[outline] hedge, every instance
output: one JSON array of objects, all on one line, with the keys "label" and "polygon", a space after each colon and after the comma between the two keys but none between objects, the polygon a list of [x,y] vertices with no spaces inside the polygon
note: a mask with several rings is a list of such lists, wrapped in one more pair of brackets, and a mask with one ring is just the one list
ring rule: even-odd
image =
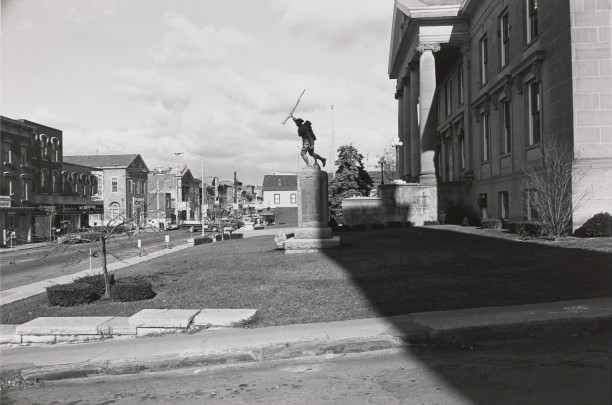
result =
[{"label": "hedge", "polygon": [[492,218],[481,218],[480,220],[480,224],[482,228],[487,229],[501,229],[502,227],[502,222],[500,219],[494,218],[490,217]]},{"label": "hedge", "polygon": [[373,230],[377,230],[386,228],[384,224],[380,224],[376,223],[371,225],[372,229]]},{"label": "hedge", "polygon": [[387,227],[390,228],[399,228],[403,227],[403,223],[398,221],[390,221],[387,223]]},{"label": "hedge", "polygon": [[[103,274],[98,274],[96,275],[86,276],[75,279],[73,283],[82,283],[90,285],[95,293],[102,297],[105,293],[105,283]],[[108,274],[109,280],[109,285],[112,287],[115,283],[114,273]]]},{"label": "hedge", "polygon": [[78,305],[93,303],[101,297],[94,291],[94,287],[90,284],[82,283],[71,283],[69,284],[54,285],[46,288],[47,296],[50,305],[55,306],[70,307]]},{"label": "hedge", "polygon": [[241,239],[243,238],[243,234],[241,233],[232,233],[231,235],[231,239]]},{"label": "hedge", "polygon": [[439,222],[436,220],[426,220],[425,222],[424,220],[424,225],[427,226],[435,225],[439,225]]},{"label": "hedge", "polygon": [[149,299],[154,298],[156,294],[153,290],[151,283],[143,280],[136,281],[126,281],[115,284],[111,289],[111,297],[112,301],[121,302],[129,302]]},{"label": "hedge", "polygon": [[523,236],[529,236],[540,237],[545,235],[545,229],[543,224],[538,222],[523,221],[519,221],[513,222],[511,221],[507,223],[507,227],[509,232]]}]

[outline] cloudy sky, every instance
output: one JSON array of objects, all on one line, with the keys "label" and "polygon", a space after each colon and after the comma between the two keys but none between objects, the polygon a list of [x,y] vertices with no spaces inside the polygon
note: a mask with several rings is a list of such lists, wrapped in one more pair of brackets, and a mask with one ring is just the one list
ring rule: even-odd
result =
[{"label": "cloudy sky", "polygon": [[387,77],[387,65],[394,0],[1,0],[1,114],[10,118],[31,120],[64,131],[64,155],[141,153],[149,168],[188,164],[197,178],[201,175],[201,160],[188,155],[174,156],[176,150],[204,156],[205,174],[231,178],[235,170],[245,183],[260,185],[264,174],[282,171],[296,171],[304,165],[299,158],[300,142],[294,122],[280,125],[302,91],[306,90],[295,115],[311,121],[317,138],[316,151],[327,159],[336,147],[350,142],[374,165],[377,157],[397,137],[395,83]]}]

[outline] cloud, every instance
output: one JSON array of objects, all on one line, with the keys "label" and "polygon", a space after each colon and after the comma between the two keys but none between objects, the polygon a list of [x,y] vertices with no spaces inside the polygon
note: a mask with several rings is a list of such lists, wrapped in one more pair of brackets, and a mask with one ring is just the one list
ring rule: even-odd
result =
[{"label": "cloud", "polygon": [[168,11],[164,15],[164,25],[168,30],[164,35],[160,51],[150,51],[149,55],[152,60],[163,65],[185,66],[196,65],[206,61],[218,61],[231,54],[252,47],[254,40],[250,35],[239,31],[234,27],[225,27],[218,29],[210,25],[200,27],[187,19],[184,15]]},{"label": "cloud", "polygon": [[165,76],[158,72],[153,70],[148,70],[144,71],[135,69],[126,69],[117,73],[118,83],[114,88],[115,94],[128,99],[144,103],[152,108],[157,112],[161,109],[180,111],[185,109],[188,105],[192,96],[189,85],[181,80]]},{"label": "cloud", "polygon": [[389,5],[388,9],[381,7],[372,7],[372,0],[311,0],[307,1],[289,1],[285,4],[286,8],[280,22],[283,26],[288,27],[299,33],[316,36],[320,42],[332,50],[354,46],[360,43],[374,43],[379,40],[380,36],[389,31],[393,2],[388,0]]}]

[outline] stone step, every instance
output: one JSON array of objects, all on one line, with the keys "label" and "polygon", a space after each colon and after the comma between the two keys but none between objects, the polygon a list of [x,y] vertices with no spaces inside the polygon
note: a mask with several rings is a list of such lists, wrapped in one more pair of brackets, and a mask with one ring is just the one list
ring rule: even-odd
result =
[{"label": "stone step", "polygon": [[193,320],[193,325],[199,327],[203,326],[220,327],[230,327],[241,322],[246,322],[252,318],[256,314],[257,310],[255,309],[203,309]]}]

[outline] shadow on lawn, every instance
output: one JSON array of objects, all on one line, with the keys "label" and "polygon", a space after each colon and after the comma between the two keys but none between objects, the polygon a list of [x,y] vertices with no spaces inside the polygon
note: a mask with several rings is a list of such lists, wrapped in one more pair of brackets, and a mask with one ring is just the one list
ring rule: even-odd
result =
[{"label": "shadow on lawn", "polygon": [[[341,232],[342,248],[336,251],[328,251],[326,255],[344,268],[359,289],[381,316],[391,316],[420,312],[537,303],[611,296],[611,254],[586,250],[562,248],[423,227],[415,228],[388,229],[368,232]],[[466,364],[466,372],[474,373],[475,382],[466,385],[465,377],[458,381],[456,371],[448,372],[437,363],[429,365],[427,353],[422,348],[410,347],[408,351],[461,393],[476,403],[482,403],[482,393],[497,388],[487,385],[487,379],[477,375],[479,371]],[[526,381],[525,391],[538,392],[537,382]],[[568,386],[559,381],[559,387]]]}]

